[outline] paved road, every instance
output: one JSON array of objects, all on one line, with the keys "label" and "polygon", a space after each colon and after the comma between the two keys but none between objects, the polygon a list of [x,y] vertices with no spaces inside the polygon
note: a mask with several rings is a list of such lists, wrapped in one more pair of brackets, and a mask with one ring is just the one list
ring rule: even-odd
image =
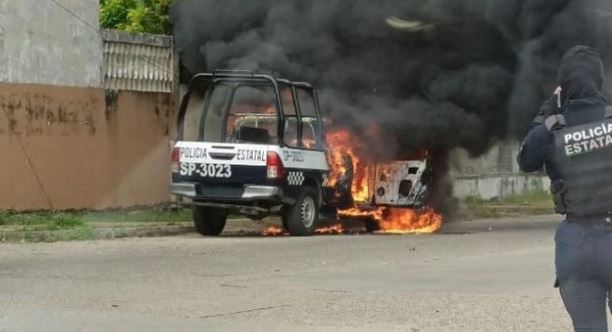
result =
[{"label": "paved road", "polygon": [[410,331],[564,331],[569,329],[569,322],[553,284],[553,247],[554,217],[539,217],[528,220],[475,221],[449,224],[441,234],[418,236],[362,235],[291,238],[238,237],[202,238],[195,235],[177,237],[65,243],[0,245],[0,331]]}]

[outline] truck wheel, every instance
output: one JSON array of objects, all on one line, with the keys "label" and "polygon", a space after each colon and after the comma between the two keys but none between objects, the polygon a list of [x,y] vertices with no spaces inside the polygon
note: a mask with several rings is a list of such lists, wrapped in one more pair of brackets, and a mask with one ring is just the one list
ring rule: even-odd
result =
[{"label": "truck wheel", "polygon": [[197,232],[204,236],[217,236],[221,234],[225,226],[227,217],[226,211],[220,209],[207,207],[193,206],[193,218],[195,226]]},{"label": "truck wheel", "polygon": [[315,189],[311,187],[305,187],[300,197],[295,204],[291,206],[287,206],[283,208],[282,219],[283,225],[292,236],[308,236],[313,234],[318,225],[319,209],[318,195]]}]

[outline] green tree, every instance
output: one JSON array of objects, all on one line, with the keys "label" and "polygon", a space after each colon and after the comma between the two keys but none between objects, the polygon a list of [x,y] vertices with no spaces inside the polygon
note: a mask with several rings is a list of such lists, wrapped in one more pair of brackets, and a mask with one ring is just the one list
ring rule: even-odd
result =
[{"label": "green tree", "polygon": [[169,10],[170,6],[174,0],[100,0],[100,8],[101,6],[100,16],[101,26],[104,28],[122,30],[130,32],[139,32],[159,34],[170,34],[172,31],[169,16]]}]

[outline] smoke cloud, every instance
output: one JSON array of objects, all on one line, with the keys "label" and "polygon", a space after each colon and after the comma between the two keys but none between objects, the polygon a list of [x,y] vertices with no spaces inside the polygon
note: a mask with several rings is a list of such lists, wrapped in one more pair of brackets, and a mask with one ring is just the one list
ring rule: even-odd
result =
[{"label": "smoke cloud", "polygon": [[574,45],[583,44],[599,48],[607,61],[612,53],[612,2],[603,0],[428,0],[414,1],[333,0],[329,1],[273,0],[244,1],[238,0],[182,0],[173,8],[172,15],[177,43],[184,65],[192,73],[221,68],[261,69],[291,79],[312,81],[321,91],[323,108],[336,124],[362,130],[375,122],[391,137],[378,139],[393,143],[384,151],[393,154],[396,149],[465,147],[473,154],[484,152],[493,139],[522,136],[541,102],[554,90],[556,67],[563,52]]},{"label": "smoke cloud", "polygon": [[[599,48],[607,65],[612,55],[612,2],[608,0],[393,0],[331,0],[319,1],[297,0],[181,0],[173,7],[172,16],[177,44],[184,65],[191,73],[224,68],[256,69],[270,72],[292,80],[310,81],[319,89],[323,109],[336,126],[345,126],[372,142],[370,152],[380,159],[391,158],[398,152],[424,147],[440,152],[461,146],[474,155],[483,154],[495,139],[518,138],[525,134],[541,103],[554,91],[557,65],[565,50],[580,43]],[[372,122],[380,127],[370,138]]]}]

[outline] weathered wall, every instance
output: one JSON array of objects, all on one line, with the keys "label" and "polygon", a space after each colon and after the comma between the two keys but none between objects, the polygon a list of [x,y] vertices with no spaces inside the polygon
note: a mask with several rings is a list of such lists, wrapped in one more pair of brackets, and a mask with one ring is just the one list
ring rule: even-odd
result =
[{"label": "weathered wall", "polygon": [[102,35],[104,46],[104,88],[111,90],[125,90],[149,92],[160,92],[175,93],[177,88],[175,84],[178,80],[178,57],[175,53],[172,36],[147,34],[140,33],[136,34],[113,30],[103,30]]},{"label": "weathered wall", "polygon": [[542,173],[525,174],[520,172],[516,159],[520,146],[518,142],[501,142],[493,147],[485,154],[475,158],[470,158],[466,151],[457,149],[453,154],[453,176],[455,180],[454,193],[457,197],[477,196],[484,199],[503,198],[509,195],[522,193],[535,190],[548,190],[550,182],[547,176]]},{"label": "weathered wall", "polygon": [[510,195],[519,194],[532,191],[541,190],[549,190],[550,180],[545,176],[539,175],[517,174],[506,174],[504,175],[484,175],[464,176],[456,178],[454,189],[456,197],[462,198],[470,196],[478,197],[484,199],[496,199],[506,197]]},{"label": "weathered wall", "polygon": [[173,126],[175,105],[171,94],[130,92],[106,93],[103,89],[28,85],[0,84],[0,209],[69,209],[118,207],[165,202],[169,199],[168,185],[169,177],[169,134]]},{"label": "weathered wall", "polygon": [[462,176],[483,175],[510,174],[519,173],[520,171],[515,159],[520,147],[518,142],[511,141],[509,142],[500,142],[494,145],[483,155],[476,157],[471,157],[464,149],[457,149],[453,151],[452,158],[454,162],[454,171]]},{"label": "weathered wall", "polygon": [[63,0],[55,2],[48,0],[0,0],[0,82],[50,84],[56,85],[100,87],[102,83],[102,40],[98,31],[99,23],[99,0]]}]

